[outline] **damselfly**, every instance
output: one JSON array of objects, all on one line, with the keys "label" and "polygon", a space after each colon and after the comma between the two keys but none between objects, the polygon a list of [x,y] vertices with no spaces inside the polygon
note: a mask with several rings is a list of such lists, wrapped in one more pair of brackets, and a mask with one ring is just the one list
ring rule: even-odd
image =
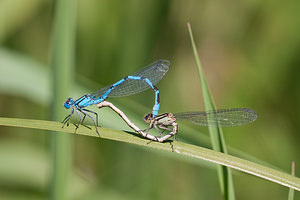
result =
[{"label": "damselfly", "polygon": [[[100,137],[100,135],[97,129],[98,123],[98,115],[97,113],[84,108],[86,107],[95,104],[101,103],[109,97],[118,97],[132,95],[143,91],[152,88],[155,93],[155,103],[152,112],[153,116],[157,116],[159,109],[160,104],[159,95],[159,90],[155,86],[163,77],[167,73],[169,69],[170,62],[167,60],[159,60],[155,62],[130,75],[111,85],[105,87],[91,94],[87,94],[83,96],[76,100],[69,98],[65,101],[64,106],[67,109],[71,108],[71,113],[63,119],[63,124],[62,129],[70,119],[74,113],[74,110],[79,116],[80,120],[76,126],[75,132],[85,119],[87,115],[93,122],[97,133]],[[96,123],[94,118],[88,113],[93,113],[96,117]],[[79,114],[82,113],[83,117]]]},{"label": "damselfly", "polygon": [[[109,107],[117,113],[131,128],[144,137],[157,142],[163,142],[173,136],[175,138],[178,131],[178,127],[177,120],[188,120],[198,125],[203,126],[228,127],[239,126],[250,123],[256,120],[257,116],[256,112],[250,109],[246,108],[219,109],[211,111],[203,112],[205,111],[197,112],[185,112],[173,114],[171,113],[166,113],[159,115],[155,117],[151,114],[145,115],[143,119],[145,123],[150,124],[146,130],[142,130],[129,120],[127,116],[119,109],[111,103],[106,101],[103,101],[96,106],[100,108],[105,107]],[[156,136],[149,134],[149,130],[154,127],[160,134],[160,136]],[[166,134],[164,136],[163,133],[166,130],[171,131]]]}]

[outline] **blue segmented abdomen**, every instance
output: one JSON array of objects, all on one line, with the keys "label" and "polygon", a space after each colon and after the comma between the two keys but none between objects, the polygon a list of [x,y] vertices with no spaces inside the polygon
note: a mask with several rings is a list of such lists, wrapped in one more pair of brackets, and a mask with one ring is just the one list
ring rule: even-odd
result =
[{"label": "blue segmented abdomen", "polygon": [[[108,96],[111,97],[117,97],[133,95],[134,94],[139,93],[146,90],[151,88],[151,85],[154,85],[158,83],[164,76],[168,71],[169,69],[170,62],[167,60],[159,60],[155,62],[128,76],[135,77],[141,77],[146,78],[151,82],[150,86],[148,81],[143,81],[140,79],[127,79],[126,81],[122,81],[123,79],[119,80],[120,84],[117,85],[111,92]],[[90,95],[95,96],[95,98],[100,98],[116,83],[111,85],[104,87]]]}]

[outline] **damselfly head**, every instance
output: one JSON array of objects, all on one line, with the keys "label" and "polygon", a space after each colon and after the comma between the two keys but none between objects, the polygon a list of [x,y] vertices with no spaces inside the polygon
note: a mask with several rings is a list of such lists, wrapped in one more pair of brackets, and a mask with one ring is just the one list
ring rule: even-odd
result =
[{"label": "damselfly head", "polygon": [[65,101],[64,106],[67,110],[68,109],[71,107],[72,104],[73,106],[74,102],[72,98],[69,98]]},{"label": "damselfly head", "polygon": [[150,123],[153,118],[153,117],[152,113],[148,113],[150,114],[146,114],[143,118],[143,119],[146,124]]}]

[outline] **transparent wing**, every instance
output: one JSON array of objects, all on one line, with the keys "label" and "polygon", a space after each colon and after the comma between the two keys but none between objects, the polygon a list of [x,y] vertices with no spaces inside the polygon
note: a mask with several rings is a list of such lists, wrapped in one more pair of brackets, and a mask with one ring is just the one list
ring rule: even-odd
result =
[{"label": "transparent wing", "polygon": [[240,126],[255,121],[257,118],[257,113],[254,111],[250,109],[246,108],[234,108],[230,109],[219,109],[206,112],[190,112],[178,113],[174,114],[177,120],[183,119],[188,120],[198,125],[203,126],[216,126],[225,127]]},{"label": "transparent wing", "polygon": [[[158,83],[168,71],[169,69],[170,62],[167,60],[159,60],[147,66],[136,72],[129,75],[130,76],[134,76],[145,77],[149,79],[154,85]],[[117,86],[110,94],[109,96],[112,97],[117,97],[133,95],[134,94],[139,93],[150,88],[151,88],[145,81],[137,80],[126,80],[126,81]],[[111,85],[104,87],[97,91],[91,94],[97,98],[101,97],[112,85]]]}]

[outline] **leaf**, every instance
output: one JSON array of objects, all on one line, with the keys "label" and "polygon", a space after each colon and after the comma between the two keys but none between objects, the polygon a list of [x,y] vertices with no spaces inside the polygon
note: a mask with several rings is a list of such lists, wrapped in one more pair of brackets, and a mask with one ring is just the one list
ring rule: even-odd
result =
[{"label": "leaf", "polygon": [[[294,191],[291,187],[289,190],[288,200],[294,200]],[[291,175],[294,176],[295,176],[295,163],[293,160],[292,165]]]},{"label": "leaf", "polygon": [[[251,174],[296,190],[300,192],[300,178],[298,178],[289,174],[261,165],[236,157],[201,147],[179,142],[173,142],[173,147],[174,153],[190,158],[190,159],[203,160],[213,163],[218,164]],[[76,135],[83,135],[96,137],[99,139],[105,139],[128,143],[165,151],[172,152],[172,148],[169,142],[162,143],[152,142],[140,137],[136,133],[126,132],[106,128],[98,127],[98,129],[101,135],[101,138],[98,137],[93,126],[90,126],[91,130],[81,126],[77,131]],[[11,118],[0,118],[0,125],[5,126],[24,128],[28,128],[60,132],[55,134],[74,133],[75,126],[71,125],[62,129],[62,124],[60,122],[39,120]]]},{"label": "leaf", "polygon": [[[190,24],[191,23],[187,23],[189,33],[193,49],[194,55],[196,62],[201,83],[202,90],[204,101],[206,111],[211,110],[216,110],[216,108],[212,97],[209,90],[202,68],[194,40]],[[219,183],[220,181],[221,190],[225,198],[225,199],[229,199],[233,200],[235,199],[234,188],[231,171],[227,168],[223,166],[219,166],[218,169]],[[228,154],[227,153],[227,149],[224,138],[222,130],[220,127],[208,127],[211,139],[213,149],[220,152]]]}]

